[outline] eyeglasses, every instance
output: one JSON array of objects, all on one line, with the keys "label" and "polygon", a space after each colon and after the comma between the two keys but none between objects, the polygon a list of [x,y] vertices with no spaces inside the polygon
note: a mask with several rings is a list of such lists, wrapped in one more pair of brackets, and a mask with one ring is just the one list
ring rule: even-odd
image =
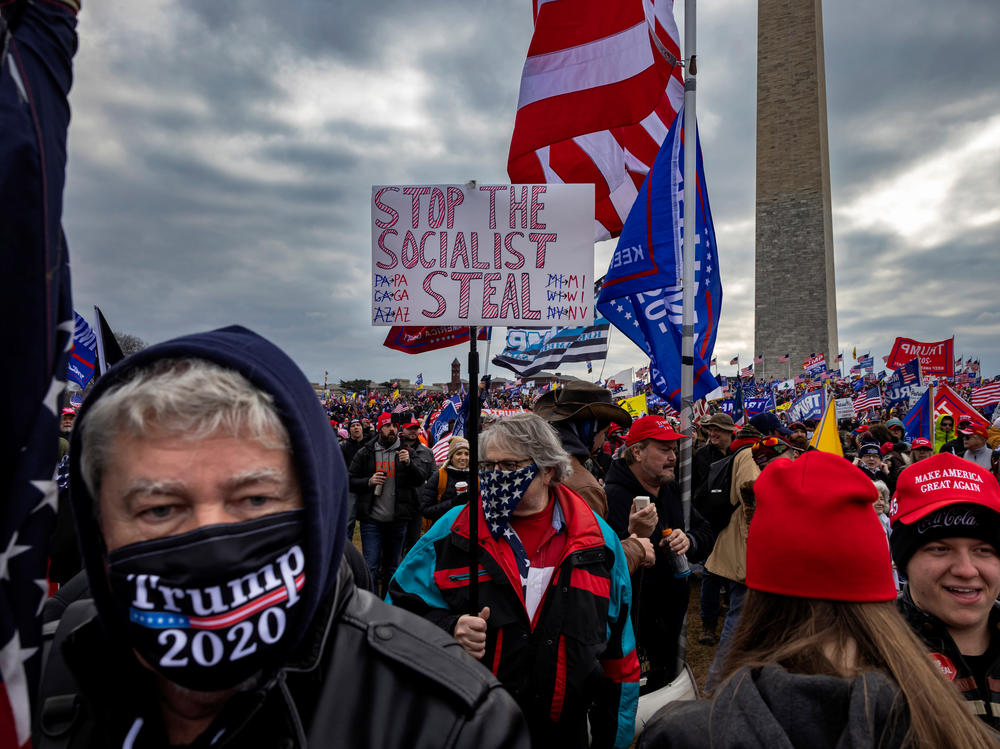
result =
[{"label": "eyeglasses", "polygon": [[490,472],[497,469],[504,471],[513,471],[526,466],[534,462],[529,458],[518,460],[486,461],[479,461],[479,470],[485,472]]}]

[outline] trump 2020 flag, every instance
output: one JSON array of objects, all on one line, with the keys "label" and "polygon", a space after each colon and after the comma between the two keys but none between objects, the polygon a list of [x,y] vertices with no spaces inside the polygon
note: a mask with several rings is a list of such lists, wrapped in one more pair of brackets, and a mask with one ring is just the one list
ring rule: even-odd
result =
[{"label": "trump 2020 flag", "polygon": [[908,401],[911,392],[911,388],[921,386],[919,359],[914,359],[901,366],[892,373],[885,382],[885,389],[884,396],[886,405],[891,406],[902,401]]},{"label": "trump 2020 flag", "polygon": [[[682,111],[677,115],[631,210],[621,234],[596,306],[599,311],[643,350],[651,360],[650,379],[653,389],[675,409],[680,410],[681,381],[683,233],[686,210],[683,199],[684,120]],[[697,154],[695,233],[694,401],[717,389],[718,384],[710,370],[722,300],[715,237],[699,142]]]},{"label": "trump 2020 flag", "polygon": [[76,383],[82,388],[86,387],[94,373],[96,356],[96,334],[86,321],[79,313],[74,311],[75,319],[73,341],[73,346],[70,356],[67,372],[68,378]]}]

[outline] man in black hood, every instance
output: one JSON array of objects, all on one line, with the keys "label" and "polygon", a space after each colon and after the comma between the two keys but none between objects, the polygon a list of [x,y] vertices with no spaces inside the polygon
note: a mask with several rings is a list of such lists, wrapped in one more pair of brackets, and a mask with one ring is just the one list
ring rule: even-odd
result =
[{"label": "man in black hood", "polygon": [[343,564],[348,479],[325,414],[305,376],[283,352],[248,329],[232,327],[172,340],[133,355],[102,377],[80,414],[71,447],[71,496],[92,597],[72,603],[61,616],[43,675],[33,746],[148,746],[183,745],[223,747],[388,746],[526,746],[524,720],[497,682],[450,638],[421,619],[388,606],[354,585],[349,565]]}]

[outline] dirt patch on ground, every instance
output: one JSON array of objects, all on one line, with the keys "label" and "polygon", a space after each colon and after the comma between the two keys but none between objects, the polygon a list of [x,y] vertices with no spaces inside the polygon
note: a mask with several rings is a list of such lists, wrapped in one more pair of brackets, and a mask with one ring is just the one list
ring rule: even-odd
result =
[{"label": "dirt patch on ground", "polygon": [[[700,605],[700,578],[696,575],[691,575],[691,581],[687,621],[687,643],[686,660],[694,674],[699,690],[703,692],[708,671],[715,654],[717,645],[704,645],[698,642],[701,632]],[[721,632],[722,619],[720,618],[717,633]]]}]

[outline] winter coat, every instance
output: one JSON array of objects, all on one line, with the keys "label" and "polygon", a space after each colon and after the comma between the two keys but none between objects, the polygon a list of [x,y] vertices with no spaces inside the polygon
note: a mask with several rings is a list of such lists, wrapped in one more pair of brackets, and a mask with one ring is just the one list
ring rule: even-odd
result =
[{"label": "winter coat", "polygon": [[[983,694],[976,684],[972,670],[966,662],[943,622],[932,614],[919,608],[913,600],[907,584],[897,599],[898,608],[913,630],[929,650],[931,657],[947,680],[952,682],[970,704],[971,711],[993,729],[1000,731],[1000,657],[987,669],[988,688],[987,693]],[[1000,635],[1000,603],[995,603],[989,615],[989,629],[992,645]]]},{"label": "winter coat", "polygon": [[[394,521],[408,521],[419,515],[419,504],[418,493],[426,479],[423,469],[423,464],[414,459],[414,451],[410,450],[411,459],[406,463],[400,462],[397,449],[395,461],[395,502]],[[363,521],[369,520],[374,494],[374,486],[368,483],[376,471],[375,439],[362,446],[355,456],[349,468],[349,483],[351,491],[357,495],[357,519]]]},{"label": "winter coat", "polygon": [[[70,451],[70,499],[90,586],[89,612],[78,606],[80,626],[57,636],[47,664],[57,665],[51,654],[62,654],[76,684],[60,683],[57,691],[42,691],[43,697],[70,694],[70,699],[42,701],[39,731],[62,732],[71,747],[165,747],[166,737],[161,717],[162,685],[137,659],[131,641],[130,618],[110,591],[106,545],[90,491],[80,471],[81,435],[89,428],[90,409],[135,371],[168,359],[199,358],[239,372],[253,387],[269,395],[287,432],[305,518],[300,542],[305,568],[294,617],[289,616],[272,660],[264,661],[254,682],[232,696],[191,746],[215,748],[337,746],[365,747],[460,746],[525,746],[524,732],[515,709],[489,674],[446,638],[417,618],[389,608],[353,584],[349,567],[343,564],[347,519],[347,473],[327,417],[305,375],[285,353],[250,330],[235,326],[167,341],[134,354],[104,374],[81,409]],[[48,745],[41,732],[32,743],[38,749]],[[46,704],[56,711],[55,719],[46,720]],[[165,628],[160,635],[175,633],[186,635],[185,630]],[[74,620],[69,610],[62,616],[67,624]]]},{"label": "winter coat", "polygon": [[[564,519],[557,532],[566,534],[564,547],[532,622],[528,617],[515,556],[503,536],[497,541],[486,531],[486,521],[479,506],[478,607],[490,606],[484,658],[480,661],[494,672],[527,716],[535,747],[586,747],[589,716],[593,747],[629,747],[633,739],[639,672],[630,617],[631,589],[622,548],[614,532],[572,490],[558,484],[550,490]],[[451,635],[460,615],[469,612],[469,505],[451,510],[425,534],[404,558],[390,584],[388,601],[425,617]]]},{"label": "winter coat", "polygon": [[760,468],[754,463],[751,449],[740,449],[735,458],[732,469],[732,480],[730,492],[730,503],[738,508],[732,513],[729,524],[719,534],[713,550],[705,562],[705,567],[712,573],[740,583],[745,582],[746,568],[746,548],[749,525],[744,511],[740,487],[747,481],[755,481],[760,474]]},{"label": "winter coat", "polygon": [[832,676],[794,674],[774,665],[756,669],[742,668],[722,685],[713,700],[681,701],[668,704],[654,715],[641,735],[638,744],[639,749],[729,749],[735,747],[766,747],[770,749],[792,749],[799,746],[814,749],[889,749],[901,746],[909,725],[897,685],[880,671],[870,671],[849,680]]},{"label": "winter coat", "polygon": [[[530,748],[530,740],[523,716],[493,676],[466,653],[456,641],[422,618],[388,605],[355,585],[347,564],[342,566],[335,590],[324,603],[302,643],[281,671],[263,687],[238,694],[194,746],[224,749],[268,747],[304,748],[309,747],[401,747]],[[132,655],[110,643],[95,615],[68,634],[61,649],[78,689],[68,743],[53,743],[36,727],[34,749],[57,746],[69,749],[129,746],[167,748],[151,673],[138,665]],[[40,723],[56,727],[61,714],[59,696],[50,694],[42,707]],[[125,740],[135,730],[134,744]]]},{"label": "winter coat", "polygon": [[[454,507],[467,503],[469,498],[469,471],[458,469],[452,466],[441,468],[434,472],[421,488],[420,495],[420,510],[424,518],[431,521],[435,521]],[[460,495],[457,491],[456,484],[460,482],[466,482],[466,489]],[[445,481],[445,488],[440,492],[442,476]]]},{"label": "winter coat", "polygon": [[[692,544],[687,553],[689,561],[699,562],[705,559],[712,549],[715,542],[715,535],[707,521],[695,508],[691,506],[690,525],[685,529],[679,488],[676,482],[669,482],[661,487],[659,494],[652,499],[657,508],[658,523],[650,537],[656,547],[657,565],[670,554],[658,547],[662,530],[669,528],[682,528],[688,536]],[[627,537],[629,514],[634,496],[647,494],[646,490],[624,460],[614,460],[604,487],[608,497],[608,522],[621,538]]]},{"label": "winter coat", "polygon": [[[648,666],[647,678],[657,686],[672,681],[680,669],[679,639],[690,597],[689,578],[674,576],[674,554],[658,545],[666,528],[682,528],[692,544],[686,555],[689,561],[702,561],[713,547],[715,536],[709,523],[691,506],[690,528],[685,528],[680,493],[675,481],[661,486],[660,492],[652,499],[657,508],[658,522],[649,537],[653,543],[656,561],[653,567],[643,569],[632,578],[635,601],[633,622],[644,667]],[[635,496],[648,493],[624,460],[614,460],[608,474],[605,487],[608,497],[608,523],[621,538],[628,535],[629,512]]]}]

